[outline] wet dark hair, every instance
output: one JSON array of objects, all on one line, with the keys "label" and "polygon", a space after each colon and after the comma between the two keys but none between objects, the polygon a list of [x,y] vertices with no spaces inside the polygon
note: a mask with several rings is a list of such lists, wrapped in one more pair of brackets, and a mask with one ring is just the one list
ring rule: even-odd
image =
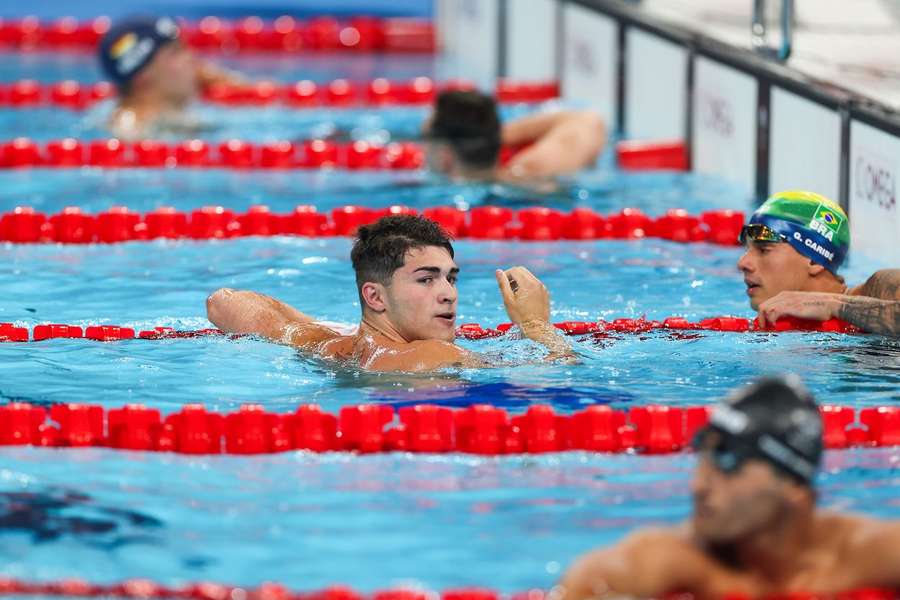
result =
[{"label": "wet dark hair", "polygon": [[399,215],[384,217],[374,223],[360,227],[356,235],[356,240],[351,251],[351,257],[359,292],[365,282],[375,282],[385,285],[389,283],[393,273],[404,265],[406,255],[409,250],[431,246],[445,248],[453,258],[454,252],[450,237],[436,222],[421,216]]},{"label": "wet dark hair", "polygon": [[448,143],[462,163],[468,166],[480,168],[494,167],[498,159],[501,145],[501,127],[496,102],[492,97],[477,91],[450,90],[438,95],[429,134],[430,138]]}]

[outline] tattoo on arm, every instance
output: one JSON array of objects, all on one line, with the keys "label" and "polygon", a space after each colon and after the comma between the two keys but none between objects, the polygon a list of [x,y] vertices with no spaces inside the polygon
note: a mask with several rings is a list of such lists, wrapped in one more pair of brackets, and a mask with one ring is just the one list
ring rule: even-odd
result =
[{"label": "tattoo on arm", "polygon": [[883,300],[875,297],[859,296],[846,297],[839,311],[838,316],[841,320],[848,322],[868,332],[883,335],[900,337],[900,301],[894,300]]},{"label": "tattoo on arm", "polygon": [[900,269],[892,269],[879,271],[872,275],[859,289],[858,295],[884,300],[900,300]]}]

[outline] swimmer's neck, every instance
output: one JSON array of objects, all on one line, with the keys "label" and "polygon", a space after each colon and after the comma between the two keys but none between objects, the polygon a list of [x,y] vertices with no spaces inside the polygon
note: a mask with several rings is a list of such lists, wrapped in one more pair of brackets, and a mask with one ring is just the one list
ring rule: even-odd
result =
[{"label": "swimmer's neck", "polygon": [[812,278],[804,291],[811,292],[816,292],[840,294],[846,294],[849,288],[842,277],[828,273],[824,273],[822,277]]},{"label": "swimmer's neck", "polygon": [[184,110],[191,101],[187,99],[175,99],[168,97],[149,87],[133,89],[119,100],[118,109],[131,111],[142,117],[150,117],[169,112],[178,112]]},{"label": "swimmer's neck", "polygon": [[779,522],[773,524],[768,528],[733,545],[729,552],[736,560],[740,568],[763,578],[766,582],[777,585],[788,581],[799,572],[803,571],[809,562],[809,552],[815,550],[815,511],[811,508],[793,511],[785,511]]},{"label": "swimmer's neck", "polygon": [[361,337],[369,337],[378,336],[386,339],[392,342],[403,344],[410,343],[410,340],[406,339],[387,318],[380,314],[364,314],[360,324],[359,330],[357,335]]}]

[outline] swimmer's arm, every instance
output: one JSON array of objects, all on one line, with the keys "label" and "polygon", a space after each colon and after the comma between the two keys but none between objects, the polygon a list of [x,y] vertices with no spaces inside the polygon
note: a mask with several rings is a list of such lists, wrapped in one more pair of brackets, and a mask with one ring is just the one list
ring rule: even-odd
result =
[{"label": "swimmer's arm", "polygon": [[676,590],[693,591],[697,583],[688,576],[694,569],[685,569],[683,557],[685,553],[683,543],[675,541],[672,534],[657,529],[634,533],[615,546],[592,552],[575,562],[560,581],[561,600],[586,600],[608,597],[623,597],[655,598]]},{"label": "swimmer's arm", "polygon": [[302,348],[312,347],[338,335],[332,330],[315,322],[312,318],[273,298],[254,292],[222,288],[210,295],[207,300],[208,319],[221,330],[227,333],[238,333],[258,335],[279,343],[287,344]]},{"label": "swimmer's arm", "polygon": [[196,76],[200,86],[204,89],[217,84],[234,85],[245,85],[248,83],[245,77],[237,72],[223,68],[211,62],[203,60],[198,60]]},{"label": "swimmer's arm", "polygon": [[592,165],[604,148],[606,140],[605,122],[593,111],[560,111],[529,116],[504,124],[501,133],[502,144],[513,146],[531,145],[515,155],[504,168],[504,173],[507,177],[518,178],[546,177],[570,173]]},{"label": "swimmer's arm", "polygon": [[835,316],[872,333],[900,337],[900,269],[880,270],[874,274],[862,285],[855,288],[847,295],[843,297]]},{"label": "swimmer's arm", "polygon": [[875,273],[866,283],[851,290],[846,294],[790,291],[782,292],[760,305],[759,310],[760,324],[764,327],[786,316],[823,321],[833,318],[837,318],[856,326],[869,333],[889,336],[900,337],[900,270],[886,270]]}]

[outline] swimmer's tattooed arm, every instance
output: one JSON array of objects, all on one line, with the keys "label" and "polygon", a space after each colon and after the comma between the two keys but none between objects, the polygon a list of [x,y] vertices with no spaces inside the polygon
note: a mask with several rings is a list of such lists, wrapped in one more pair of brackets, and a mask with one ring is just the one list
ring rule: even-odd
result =
[{"label": "swimmer's tattooed arm", "polygon": [[836,315],[837,317],[871,333],[900,337],[900,270],[882,270],[872,275],[866,283],[851,291],[850,295],[842,297],[842,301]]},{"label": "swimmer's tattooed arm", "polygon": [[833,318],[838,318],[873,334],[900,337],[900,270],[886,270],[877,272],[864,284],[851,290],[847,294],[791,291],[782,292],[761,304],[759,308],[759,319],[762,326],[772,324],[780,318],[788,316],[823,321]]}]

